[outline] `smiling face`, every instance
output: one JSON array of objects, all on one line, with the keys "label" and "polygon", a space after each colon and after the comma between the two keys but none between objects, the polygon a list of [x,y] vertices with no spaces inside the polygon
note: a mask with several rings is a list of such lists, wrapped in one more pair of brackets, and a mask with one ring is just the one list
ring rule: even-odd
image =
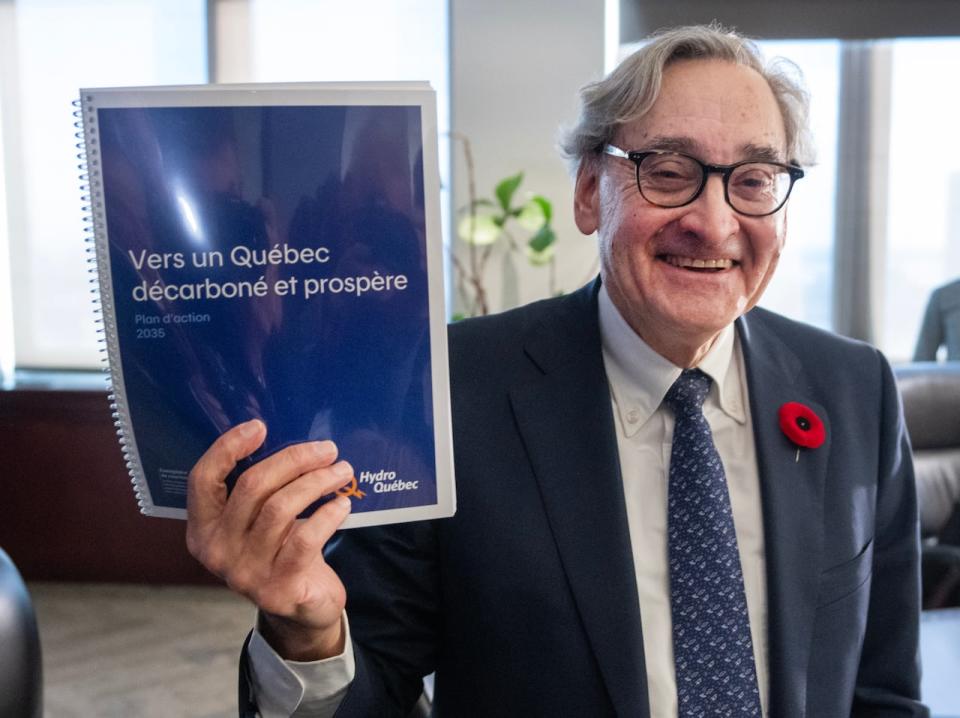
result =
[{"label": "smiling face", "polygon": [[[611,299],[632,328],[656,351],[680,366],[694,366],[723,328],[755,305],[773,275],[784,242],[786,209],[766,217],[749,217],[736,213],[725,201],[721,175],[711,174],[701,195],[689,205],[676,208],[660,208],[643,199],[637,187],[634,163],[606,155],[584,160],[578,173],[574,214],[579,228],[587,234],[597,231],[600,243],[601,275]],[[680,60],[666,67],[660,94],[652,109],[640,120],[621,127],[613,143],[625,150],[667,149],[687,153],[707,163],[723,165],[749,159],[785,161],[786,140],[782,115],[766,80],[749,68],[718,60]]]}]

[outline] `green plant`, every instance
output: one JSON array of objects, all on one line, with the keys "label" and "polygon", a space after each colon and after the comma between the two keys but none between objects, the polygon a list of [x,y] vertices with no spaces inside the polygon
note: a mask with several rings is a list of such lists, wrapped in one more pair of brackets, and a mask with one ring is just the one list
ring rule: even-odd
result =
[{"label": "green plant", "polygon": [[485,280],[487,275],[488,263],[496,246],[505,247],[505,251],[524,255],[530,265],[548,268],[548,290],[550,295],[557,294],[555,271],[555,248],[556,236],[551,224],[553,213],[552,203],[541,195],[532,195],[521,203],[517,203],[517,193],[524,177],[523,172],[504,178],[496,184],[493,194],[496,200],[476,197],[474,165],[470,144],[465,135],[453,134],[463,144],[467,170],[469,202],[458,210],[457,235],[464,247],[452,253],[456,287],[462,311],[454,315],[453,319],[489,314],[490,306]]}]

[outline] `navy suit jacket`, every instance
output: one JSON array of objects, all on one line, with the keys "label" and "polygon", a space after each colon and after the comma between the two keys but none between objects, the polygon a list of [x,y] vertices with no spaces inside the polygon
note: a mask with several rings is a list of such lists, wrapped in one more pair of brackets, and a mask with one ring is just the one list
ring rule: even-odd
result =
[{"label": "navy suit jacket", "polygon": [[[580,291],[492,317],[461,322],[450,327],[450,361],[458,512],[452,519],[341,532],[329,548],[329,559],[345,583],[358,670],[336,717],[405,716],[420,693],[420,676],[436,670],[434,716],[648,717],[649,713],[640,614],[610,396],[602,358],[595,283]],[[767,563],[770,697],[768,714],[773,717],[920,716],[927,712],[918,702],[918,525],[912,466],[895,384],[886,361],[876,350],[756,309],[736,322],[745,360],[760,477]],[[820,448],[798,451],[779,429],[777,411],[788,400],[805,403],[823,419],[828,437]]]}]

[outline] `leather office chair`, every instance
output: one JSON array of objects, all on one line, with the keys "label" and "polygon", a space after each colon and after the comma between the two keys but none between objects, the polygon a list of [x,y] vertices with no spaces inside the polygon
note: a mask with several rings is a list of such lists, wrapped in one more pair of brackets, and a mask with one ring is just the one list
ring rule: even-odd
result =
[{"label": "leather office chair", "polygon": [[960,362],[937,363],[921,362],[897,367],[895,371],[904,406],[904,413],[913,448],[920,514],[921,532],[924,539],[922,565],[923,589],[923,607],[928,609],[960,606]]},{"label": "leather office chair", "polygon": [[34,612],[29,594],[19,573],[7,554],[0,548],[0,716],[7,718],[42,718],[42,675],[40,642]]}]

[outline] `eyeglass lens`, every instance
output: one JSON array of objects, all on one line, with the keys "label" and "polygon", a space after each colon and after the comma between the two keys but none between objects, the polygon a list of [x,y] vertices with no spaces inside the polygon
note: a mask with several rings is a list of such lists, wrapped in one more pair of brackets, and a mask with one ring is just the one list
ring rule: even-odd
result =
[{"label": "eyeglass lens", "polygon": [[[651,203],[667,207],[674,207],[686,204],[696,196],[705,180],[705,169],[693,159],[683,155],[665,154],[648,155],[638,166],[637,173],[638,185],[643,196]],[[758,162],[740,165],[731,172],[727,180],[726,194],[729,202],[734,209],[745,214],[762,215],[774,212],[784,203],[791,187],[791,176],[785,169],[773,164]]]}]

